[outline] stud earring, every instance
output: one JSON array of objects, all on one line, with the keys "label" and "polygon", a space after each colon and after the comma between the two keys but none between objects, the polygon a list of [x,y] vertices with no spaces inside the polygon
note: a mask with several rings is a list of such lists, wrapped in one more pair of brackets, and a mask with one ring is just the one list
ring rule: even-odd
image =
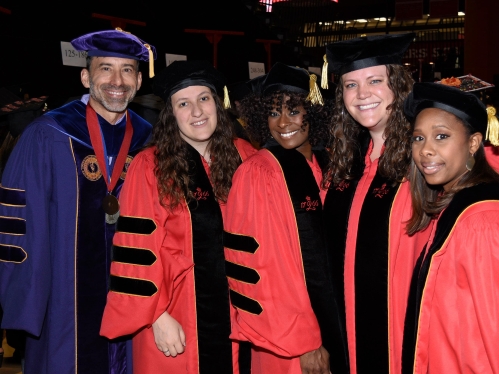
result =
[{"label": "stud earring", "polygon": [[475,164],[474,154],[469,154],[469,157],[467,158],[466,165],[466,169],[469,171],[471,171],[473,168]]}]

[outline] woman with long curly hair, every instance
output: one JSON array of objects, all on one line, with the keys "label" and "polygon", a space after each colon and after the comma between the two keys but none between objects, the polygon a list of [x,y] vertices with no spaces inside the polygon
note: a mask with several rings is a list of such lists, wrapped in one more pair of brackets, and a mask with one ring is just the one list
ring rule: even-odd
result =
[{"label": "woman with long curly hair", "polygon": [[430,226],[431,236],[426,245],[420,248],[421,254],[413,274],[404,335],[402,373],[499,373],[499,357],[498,353],[499,329],[496,317],[499,313],[499,176],[490,166],[485,155],[483,142],[487,131],[487,114],[485,105],[473,94],[437,83],[417,83],[405,104],[405,113],[413,121],[412,140],[411,190],[413,202],[413,213],[408,225],[408,233],[416,233]]},{"label": "woman with long curly hair", "polygon": [[332,138],[329,148],[331,155],[328,173],[329,188],[325,203],[325,216],[334,285],[343,292],[344,306],[342,317],[346,324],[350,369],[352,374],[400,372],[403,326],[411,273],[420,250],[418,241],[423,234],[410,237],[405,230],[405,223],[410,217],[410,193],[407,177],[410,160],[410,125],[403,114],[403,103],[412,88],[413,80],[401,64],[402,56],[414,38],[414,34],[363,37],[331,44],[326,49],[328,68],[338,77],[336,101],[331,122]]},{"label": "woman with long curly hair", "polygon": [[326,190],[322,188],[323,170],[328,162],[324,146],[328,136],[327,112],[322,104],[322,96],[315,82],[317,78],[303,69],[277,63],[272,68],[263,82],[260,95],[254,95],[242,101],[242,114],[251,137],[263,145],[262,149],[239,167],[235,174],[227,205],[227,218],[224,222],[226,232],[224,240],[227,274],[229,281],[231,302],[235,309],[232,322],[232,339],[252,342],[252,373],[294,374],[309,373],[346,373],[346,351],[339,322],[335,295],[329,272],[322,220],[322,205]]},{"label": "woman with long curly hair", "polygon": [[130,166],[120,199],[121,211],[114,240],[111,284],[101,330],[104,336],[120,336],[133,334],[133,373],[200,373],[232,374],[240,371],[236,353],[238,346],[230,340],[230,311],[227,280],[224,267],[223,236],[223,217],[233,174],[241,161],[256,151],[247,141],[234,138],[233,129],[217,94],[224,93],[224,77],[206,61],[177,61],[168,66],[156,79],[154,88],[156,94],[164,99],[165,105],[153,130],[153,138],[150,146],[136,156]]}]

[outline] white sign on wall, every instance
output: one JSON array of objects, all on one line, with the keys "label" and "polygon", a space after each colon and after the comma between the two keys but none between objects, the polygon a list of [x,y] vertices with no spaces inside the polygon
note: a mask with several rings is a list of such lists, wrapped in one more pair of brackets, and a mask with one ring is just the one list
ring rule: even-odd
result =
[{"label": "white sign on wall", "polygon": [[254,62],[248,62],[249,68],[249,79],[253,79],[260,76],[265,74],[265,67],[264,63]]},{"label": "white sign on wall", "polygon": [[309,72],[310,72],[319,76],[322,74],[321,68],[317,67],[310,67],[308,68]]},{"label": "white sign on wall", "polygon": [[185,55],[169,54],[165,54],[166,58],[166,66],[169,66],[172,62],[177,61],[185,61],[187,60],[187,56]]},{"label": "white sign on wall", "polygon": [[78,51],[74,49],[70,42],[61,42],[61,50],[63,65],[68,66],[73,66],[86,67],[86,63],[87,51]]}]

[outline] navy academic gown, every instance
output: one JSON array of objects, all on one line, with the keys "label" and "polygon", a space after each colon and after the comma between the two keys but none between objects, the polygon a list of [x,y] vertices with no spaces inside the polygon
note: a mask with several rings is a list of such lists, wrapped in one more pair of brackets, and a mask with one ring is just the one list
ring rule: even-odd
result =
[{"label": "navy academic gown", "polygon": [[[98,334],[107,294],[110,264],[110,252],[115,225],[106,223],[101,200],[106,196],[107,188],[91,145],[85,117],[86,104],[81,101],[74,101],[39,118],[25,130],[8,161],[0,188],[0,302],[4,310],[2,328],[23,330],[28,333],[24,374],[66,373],[119,374],[127,373],[126,346],[124,342],[111,342]],[[119,194],[130,161],[150,137],[151,125],[129,110],[134,131],[125,167],[113,191],[115,197]],[[118,153],[125,132],[126,116],[116,125],[111,125],[98,115],[108,154],[112,158],[111,168]]]}]

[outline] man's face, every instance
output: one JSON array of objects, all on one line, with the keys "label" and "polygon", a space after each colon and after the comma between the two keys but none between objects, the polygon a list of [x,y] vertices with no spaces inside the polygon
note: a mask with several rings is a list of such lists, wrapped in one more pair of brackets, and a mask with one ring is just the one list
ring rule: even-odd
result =
[{"label": "man's face", "polygon": [[90,97],[90,102],[95,111],[106,118],[106,114],[117,113],[123,113],[126,109],[128,105],[133,99],[142,82],[142,78],[141,74],[138,70],[138,61],[131,59],[111,57],[93,57],[91,61],[90,70],[83,69],[81,75],[82,84],[89,89]]}]

